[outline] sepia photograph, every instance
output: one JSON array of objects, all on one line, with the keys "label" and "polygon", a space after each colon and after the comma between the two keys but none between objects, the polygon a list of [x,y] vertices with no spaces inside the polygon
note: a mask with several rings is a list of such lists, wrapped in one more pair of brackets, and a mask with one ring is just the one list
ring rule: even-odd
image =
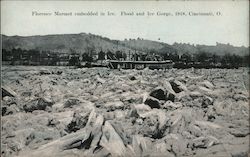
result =
[{"label": "sepia photograph", "polygon": [[159,0],[137,1],[77,1],[61,0],[49,1],[1,0],[1,107],[1,157],[8,157],[246,157],[250,157],[249,77],[250,73],[249,38],[249,0],[189,1],[163,1]]}]

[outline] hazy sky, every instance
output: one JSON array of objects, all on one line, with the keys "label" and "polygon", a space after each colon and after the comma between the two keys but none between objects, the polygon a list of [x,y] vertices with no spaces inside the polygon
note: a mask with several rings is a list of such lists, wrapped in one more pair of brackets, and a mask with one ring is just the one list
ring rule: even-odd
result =
[{"label": "hazy sky", "polygon": [[[229,43],[238,46],[249,46],[249,1],[244,1],[170,1],[118,1],[41,1],[1,1],[1,33],[7,35],[19,35],[23,36],[53,34],[66,34],[86,32],[100,35],[114,39],[135,38],[139,37],[144,39],[157,40],[171,44],[177,42],[196,44],[203,44],[214,45],[218,42],[223,43]],[[176,12],[213,12],[214,14],[219,11],[222,16],[150,16],[152,17],[144,16],[140,17],[134,16],[121,16],[121,11],[132,12],[145,12],[149,11],[154,13],[161,12],[166,12],[175,15]],[[54,16],[55,11],[64,12],[85,12],[89,11],[108,12],[114,12],[117,16],[99,16],[95,17],[85,16]],[[32,16],[33,11],[44,13],[52,13],[52,16]]]}]

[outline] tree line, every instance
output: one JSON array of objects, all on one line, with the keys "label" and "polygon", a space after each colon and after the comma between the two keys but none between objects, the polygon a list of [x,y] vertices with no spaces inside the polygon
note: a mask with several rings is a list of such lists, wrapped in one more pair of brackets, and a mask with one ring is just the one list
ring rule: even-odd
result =
[{"label": "tree line", "polygon": [[79,65],[83,62],[89,62],[87,63],[95,62],[98,60],[107,60],[105,59],[114,60],[132,60],[136,61],[157,60],[157,61],[164,60],[172,60],[174,63],[174,67],[179,68],[188,68],[192,67],[201,68],[236,68],[244,66],[249,66],[250,60],[249,54],[242,56],[235,54],[226,53],[223,55],[218,55],[214,53],[210,53],[202,51],[197,53],[187,53],[179,54],[175,51],[171,50],[172,51],[155,52],[150,52],[146,54],[140,53],[127,53],[120,51],[114,51],[116,52],[109,51],[105,52],[101,50],[101,51],[95,54],[93,49],[84,53],[78,53],[73,50],[69,54],[56,52],[47,51],[29,50],[15,49],[10,50],[2,49],[2,60],[8,62],[13,65],[53,65],[68,65]]},{"label": "tree line", "polygon": [[181,54],[183,55],[179,55],[176,53],[169,53],[163,54],[165,60],[170,59],[175,63],[174,67],[181,68],[188,68],[192,67],[201,68],[233,68],[244,67],[249,66],[250,62],[250,58],[249,54],[241,56],[239,55],[234,54],[226,53],[223,55],[218,55],[214,53],[200,52],[193,54],[187,53]]}]

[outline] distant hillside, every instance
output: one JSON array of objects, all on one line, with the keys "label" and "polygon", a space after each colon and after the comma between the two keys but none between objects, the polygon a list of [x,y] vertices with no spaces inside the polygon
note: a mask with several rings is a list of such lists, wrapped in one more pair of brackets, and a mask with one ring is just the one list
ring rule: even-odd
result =
[{"label": "distant hillside", "polygon": [[127,53],[130,51],[134,52],[145,53],[172,53],[176,52],[179,54],[188,53],[193,54],[197,53],[202,52],[214,53],[218,55],[230,54],[247,55],[249,52],[249,48],[243,47],[235,47],[231,45],[227,44],[222,44],[218,43],[214,46],[200,45],[193,45],[189,44],[175,43],[171,45],[161,42],[142,39],[132,39],[120,41],[116,40],[112,40],[108,38],[97,35],[91,34],[82,33],[78,34],[53,35],[33,36],[24,37],[20,36],[8,36],[2,35],[2,45],[4,49],[10,50],[14,48],[19,48],[27,50],[34,49],[41,51],[51,51],[61,53],[69,53],[73,52],[82,53],[86,52],[90,50],[95,50],[96,53],[102,50],[107,52],[109,50],[113,52],[119,50],[123,51]]},{"label": "distant hillside", "polygon": [[216,46],[197,45],[197,48],[199,52],[207,52],[217,54],[223,55],[226,54],[237,54],[241,56],[249,54],[249,48],[243,47],[235,47],[229,44],[225,44],[217,43]]},{"label": "distant hillside", "polygon": [[76,52],[81,53],[88,51],[90,49],[94,49],[97,53],[101,50],[106,51],[110,50],[111,51],[115,51],[119,49],[119,50],[126,51],[132,50],[127,47],[120,45],[118,47],[117,42],[116,42],[107,38],[103,38],[103,37],[91,34],[88,34],[83,33],[79,34],[75,34],[57,35],[33,36],[26,37],[16,36],[7,36],[3,35],[2,40],[2,44],[4,49],[10,50],[14,48],[19,48],[27,50],[34,49],[42,51],[52,51],[62,53],[71,53],[72,51]]},{"label": "distant hillside", "polygon": [[138,38],[139,39],[131,39],[118,42],[120,43],[120,44],[125,46],[127,47],[131,47],[132,49],[136,49],[136,50],[148,52],[153,51],[158,51],[163,48],[167,44],[154,41],[146,40]]},{"label": "distant hillside", "polygon": [[236,54],[240,56],[248,55],[249,53],[249,47],[236,47],[229,44],[224,44],[218,43],[217,42],[215,46],[199,45],[194,46],[196,45],[186,44],[175,43],[171,46],[173,46],[173,48],[177,50],[179,54],[188,53],[193,54],[201,52],[203,52],[220,55],[221,56],[227,54]]}]

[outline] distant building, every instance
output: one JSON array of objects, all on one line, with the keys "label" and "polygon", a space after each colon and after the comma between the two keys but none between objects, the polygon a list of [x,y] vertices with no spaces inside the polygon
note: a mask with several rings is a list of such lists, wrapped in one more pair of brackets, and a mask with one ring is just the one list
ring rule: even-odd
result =
[{"label": "distant building", "polygon": [[58,60],[56,64],[59,66],[67,66],[69,63],[69,54],[67,53],[60,53],[58,57]]}]

